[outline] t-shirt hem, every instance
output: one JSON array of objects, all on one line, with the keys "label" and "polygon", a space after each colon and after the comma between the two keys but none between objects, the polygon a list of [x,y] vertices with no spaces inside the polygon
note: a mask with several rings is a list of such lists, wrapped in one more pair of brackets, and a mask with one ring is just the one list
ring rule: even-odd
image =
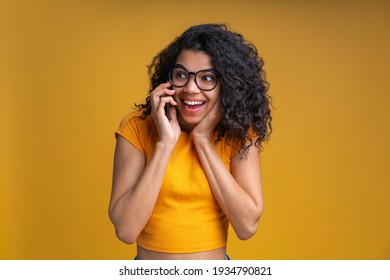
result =
[{"label": "t-shirt hem", "polygon": [[148,250],[165,253],[195,253],[209,251],[215,250],[220,248],[226,246],[227,242],[221,242],[211,245],[207,245],[199,247],[193,248],[185,247],[187,248],[170,248],[154,246],[150,246],[142,243],[143,242],[137,242],[138,245],[143,248]]}]

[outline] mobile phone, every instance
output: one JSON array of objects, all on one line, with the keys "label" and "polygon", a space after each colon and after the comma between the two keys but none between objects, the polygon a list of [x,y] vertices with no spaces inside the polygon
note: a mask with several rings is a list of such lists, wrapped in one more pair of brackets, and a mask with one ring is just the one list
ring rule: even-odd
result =
[{"label": "mobile phone", "polygon": [[[165,110],[165,115],[167,116],[168,120],[171,120],[170,114],[171,104],[167,103],[166,103],[164,108]],[[171,90],[172,90],[172,86],[168,88],[170,89]]]},{"label": "mobile phone", "polygon": [[171,104],[167,103],[166,103],[164,108],[165,110],[165,115],[167,116],[168,120],[171,120],[170,116],[170,112]]}]

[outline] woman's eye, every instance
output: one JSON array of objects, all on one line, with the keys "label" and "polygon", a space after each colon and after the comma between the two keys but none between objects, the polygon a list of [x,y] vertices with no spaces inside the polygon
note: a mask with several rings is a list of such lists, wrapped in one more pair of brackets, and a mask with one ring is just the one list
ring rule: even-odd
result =
[{"label": "woman's eye", "polygon": [[214,75],[204,75],[203,77],[203,81],[208,82],[213,82],[215,79]]},{"label": "woman's eye", "polygon": [[175,78],[182,79],[187,79],[187,75],[188,77],[187,73],[183,72],[177,72],[175,76],[177,77]]}]

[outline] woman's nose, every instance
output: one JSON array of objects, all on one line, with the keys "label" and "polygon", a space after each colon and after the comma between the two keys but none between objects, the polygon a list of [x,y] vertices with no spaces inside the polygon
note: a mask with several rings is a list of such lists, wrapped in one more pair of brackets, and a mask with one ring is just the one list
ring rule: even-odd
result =
[{"label": "woman's nose", "polygon": [[198,93],[200,90],[196,83],[195,78],[196,80],[196,76],[195,75],[191,75],[187,84],[186,87],[187,92],[192,93]]}]

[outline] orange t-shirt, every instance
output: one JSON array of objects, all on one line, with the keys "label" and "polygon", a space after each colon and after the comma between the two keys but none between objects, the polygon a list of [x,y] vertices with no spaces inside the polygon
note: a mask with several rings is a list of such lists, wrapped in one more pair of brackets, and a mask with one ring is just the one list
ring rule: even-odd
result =
[{"label": "orange t-shirt", "polygon": [[[209,183],[200,163],[191,135],[182,132],[169,161],[166,172],[157,201],[150,219],[136,241],[141,247],[151,250],[170,253],[186,253],[207,251],[219,248],[227,244],[228,220],[213,195]],[[145,120],[137,117],[142,113],[134,112],[125,116],[116,132],[127,140],[141,152],[145,155],[147,161],[149,161],[154,151],[158,136],[157,129],[152,118],[148,116]],[[223,139],[214,146],[229,171],[230,169],[230,160],[234,153],[234,149],[225,143]]]}]

